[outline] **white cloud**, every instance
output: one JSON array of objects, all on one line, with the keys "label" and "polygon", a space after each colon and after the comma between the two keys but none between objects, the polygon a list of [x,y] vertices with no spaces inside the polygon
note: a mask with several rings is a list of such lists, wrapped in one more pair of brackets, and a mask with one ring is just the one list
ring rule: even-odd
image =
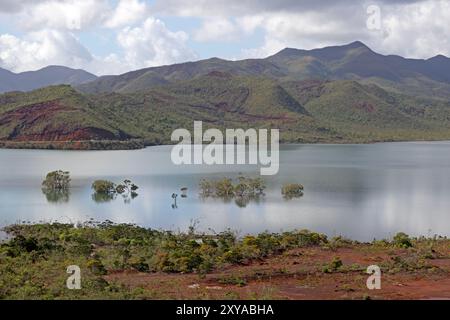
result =
[{"label": "white cloud", "polygon": [[154,18],[149,18],[136,28],[127,27],[121,30],[116,38],[123,54],[112,53],[104,57],[93,56],[80,42],[73,33],[66,31],[60,31],[48,29],[36,32],[32,32],[21,38],[8,34],[0,35],[0,67],[16,72],[20,72],[39,69],[48,65],[63,65],[75,68],[81,68],[97,74],[119,74],[134,69],[175,63],[195,59],[196,55],[187,45],[188,35],[181,31],[173,32],[168,29],[162,21]]},{"label": "white cloud", "polygon": [[88,71],[97,75],[113,75],[122,74],[130,71],[130,66],[123,63],[123,61],[119,55],[115,53],[111,53],[105,57],[93,56],[93,60],[85,65],[83,69]]},{"label": "white cloud", "polygon": [[264,16],[260,15],[244,15],[246,16],[239,17],[237,20],[237,24],[239,27],[244,33],[244,34],[249,35],[253,33],[258,27],[261,27],[264,21]]},{"label": "white cloud", "polygon": [[17,20],[20,26],[26,30],[35,31],[33,30],[48,28],[55,29],[82,30],[97,25],[99,21],[103,21],[110,11],[109,1],[105,0],[68,0],[64,1],[52,0],[48,0],[31,4],[24,6],[22,11],[18,15]]},{"label": "white cloud", "polygon": [[353,0],[323,0],[319,1],[307,0],[282,0],[272,1],[250,0],[198,0],[194,1],[178,0],[157,0],[153,7],[157,10],[166,14],[171,14],[181,16],[205,17],[210,16],[242,16],[251,14],[256,15],[272,13],[299,13],[327,11],[333,11],[337,8],[348,8],[352,9],[355,6],[374,4],[384,5],[395,4],[408,5],[406,4],[425,2],[431,0],[378,0],[374,1],[370,0],[357,1]]},{"label": "white cloud", "polygon": [[204,19],[201,27],[195,31],[194,35],[194,39],[201,42],[218,41],[229,41],[234,40],[238,38],[240,34],[240,30],[230,19],[219,17],[212,17]]},{"label": "white cloud", "polygon": [[126,28],[121,31],[118,36],[118,42],[125,52],[124,57],[124,62],[132,68],[140,68],[182,62],[192,59],[195,59],[196,55],[187,45],[188,36],[184,31],[173,32],[169,30],[161,20],[153,18],[148,18],[141,26],[133,28]]},{"label": "white cloud", "polygon": [[0,55],[1,67],[5,68],[12,71],[19,72],[38,69],[50,65],[64,65],[77,68],[83,67],[91,63],[93,58],[86,48],[85,49],[72,34],[53,30],[44,30],[37,32],[33,32],[29,34],[23,39],[8,34],[0,35]]},{"label": "white cloud", "polygon": [[[376,51],[386,54],[396,54],[419,58],[427,58],[440,53],[450,55],[450,39],[448,35],[450,31],[450,2],[443,0],[382,0],[372,1],[336,0],[318,1],[296,0],[265,1],[249,0],[200,0],[193,3],[182,0],[158,0],[153,8],[167,14],[200,18],[206,21],[195,34],[195,40],[211,41],[224,34],[227,41],[225,30],[233,30],[232,34],[249,35],[259,29],[264,35],[264,41],[260,47],[242,50],[242,57],[260,57],[272,54],[284,46],[306,49],[348,43],[357,40],[365,42]],[[368,30],[365,23],[368,18],[366,8],[374,3],[381,8],[382,28],[379,32]],[[223,32],[209,22],[212,15],[218,21],[234,21],[233,25],[223,24]]]},{"label": "white cloud", "polygon": [[[10,20],[16,18],[17,23],[26,32],[22,35],[0,34],[0,67],[16,72],[35,70],[50,65],[63,65],[74,68],[81,68],[97,74],[118,74],[134,69],[186,61],[190,59],[195,59],[196,55],[187,45],[188,35],[181,31],[176,32],[169,30],[161,20],[151,17],[147,19],[148,7],[144,2],[137,0],[121,0],[113,10],[107,0],[81,0],[77,1],[69,0],[46,0],[27,5],[19,12],[9,15]],[[123,28],[117,33],[116,40],[120,51],[114,50],[103,56],[95,56],[82,44],[76,35],[94,30],[100,34],[102,26],[110,28]],[[7,9],[0,3],[0,12]],[[113,44],[107,44],[113,48]],[[138,27],[133,25],[139,23]]]},{"label": "white cloud", "polygon": [[[294,47],[306,49],[348,43],[357,40],[363,41],[376,51],[385,54],[397,54],[410,57],[428,58],[437,54],[450,55],[450,2],[443,0],[431,0],[391,1],[385,0],[356,2],[352,0],[321,1],[293,0],[268,1],[246,0],[200,0],[193,2],[181,0],[156,0],[156,4],[142,0],[0,0],[0,18],[8,28],[8,34],[0,35],[0,66],[15,71],[34,69],[50,64],[62,64],[72,67],[82,67],[97,73],[117,73],[138,68],[180,62],[195,59],[196,55],[190,47],[189,35],[185,32],[171,30],[154,15],[193,17],[200,19],[202,25],[191,34],[193,40],[201,43],[231,41],[238,49],[242,46],[248,47],[247,40],[253,43],[263,39],[259,46],[243,50],[237,58],[254,57],[265,57],[275,53],[285,47]],[[374,3],[381,7],[381,31],[369,31],[366,26],[367,15],[366,6]],[[92,49],[95,41],[95,36],[117,40],[114,45],[110,39],[105,45],[109,50],[102,48],[103,56],[94,56],[82,43],[78,37]],[[118,30],[116,37],[108,29]],[[175,23],[183,23],[183,18],[178,18]]]},{"label": "white cloud", "polygon": [[274,54],[287,47],[306,49],[312,49],[332,45],[345,44],[357,40],[368,40],[367,33],[369,32],[364,28],[354,28],[355,25],[365,25],[365,15],[351,17],[344,19],[332,19],[331,16],[323,11],[321,12],[308,11],[300,13],[295,12],[289,13],[268,13],[257,16],[237,18],[238,24],[244,33],[251,33],[258,29],[263,31],[264,37],[263,44],[259,47],[248,49],[243,49],[240,58],[263,58]]},{"label": "white cloud", "polygon": [[48,1],[46,0],[3,0],[1,1],[0,2],[0,12],[13,13],[21,11],[25,5],[29,5],[33,3],[38,3]]},{"label": "white cloud", "polygon": [[111,15],[105,22],[105,26],[109,28],[114,28],[128,26],[132,25],[141,20],[149,13],[149,9],[146,3],[138,0],[120,0],[120,1],[114,11]]},{"label": "white cloud", "polygon": [[[381,30],[370,30],[366,27],[367,15],[366,6],[359,5],[352,7],[335,8],[331,10],[297,12],[287,13],[270,13],[257,16],[253,16],[254,21],[258,21],[252,28],[260,28],[264,33],[264,43],[258,48],[242,50],[242,57],[265,57],[275,53],[285,47],[294,47],[304,49],[309,49],[333,45],[345,44],[359,39],[364,42],[377,52],[384,54],[396,54],[413,58],[428,58],[439,54],[450,55],[450,39],[448,35],[450,31],[450,3],[446,1],[423,1],[406,4],[381,4]],[[241,26],[245,26],[245,22],[241,22]]]},{"label": "white cloud", "polygon": [[448,36],[450,33],[450,3],[447,1],[427,1],[429,2],[412,4],[405,6],[396,6],[382,9],[381,13],[382,21],[382,31],[372,37],[372,42],[376,48],[385,53],[395,53],[411,57],[426,58],[439,54],[450,55],[450,39]]},{"label": "white cloud", "polygon": [[257,48],[247,49],[243,49],[241,52],[241,56],[236,59],[249,58],[257,58],[255,59],[265,58],[274,54],[289,46],[288,43],[281,40],[270,37],[266,37],[262,46]]}]

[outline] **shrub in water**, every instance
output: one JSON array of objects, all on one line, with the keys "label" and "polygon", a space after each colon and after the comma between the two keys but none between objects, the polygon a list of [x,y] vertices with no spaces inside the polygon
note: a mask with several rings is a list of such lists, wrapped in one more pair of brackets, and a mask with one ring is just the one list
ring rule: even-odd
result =
[{"label": "shrub in water", "polygon": [[71,181],[69,172],[58,170],[59,171],[54,171],[47,174],[46,179],[42,182],[42,187],[47,190],[66,190],[70,188],[70,181]]},{"label": "shrub in water", "polygon": [[220,180],[215,183],[216,196],[221,197],[232,197],[234,194],[234,187],[231,179],[225,178],[221,180]]},{"label": "shrub in water", "polygon": [[284,184],[281,190],[282,195],[287,199],[290,199],[295,197],[299,197],[303,195],[304,186],[300,184]]},{"label": "shrub in water", "polygon": [[112,182],[107,180],[97,180],[92,184],[92,188],[96,193],[103,194],[110,194],[115,192],[116,185]]},{"label": "shrub in water", "polygon": [[131,180],[126,180],[121,184],[117,185],[111,181],[105,180],[96,180],[92,185],[92,189],[94,190],[94,194],[92,195],[92,199],[97,202],[107,202],[116,198],[117,195],[122,195],[125,202],[128,202],[132,199],[136,198],[138,195],[136,191],[140,188],[131,182]]}]

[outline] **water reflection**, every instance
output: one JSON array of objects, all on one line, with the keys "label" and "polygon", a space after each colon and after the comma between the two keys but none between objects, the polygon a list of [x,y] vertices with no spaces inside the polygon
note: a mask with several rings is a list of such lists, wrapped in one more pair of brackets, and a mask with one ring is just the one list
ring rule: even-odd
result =
[{"label": "water reflection", "polygon": [[284,194],[283,197],[284,200],[289,201],[294,199],[298,199],[303,197],[304,196],[304,192],[296,192],[298,193],[288,194]]},{"label": "water reflection", "polygon": [[91,196],[93,201],[99,204],[104,203],[110,202],[116,199],[117,198],[117,194],[105,193],[93,193]]},{"label": "water reflection", "polygon": [[130,204],[132,200],[133,200],[139,196],[138,193],[134,192],[130,192],[130,193],[123,194],[113,193],[94,193],[91,195],[91,199],[98,204],[107,203],[113,201],[117,199],[121,199],[126,204]]},{"label": "water reflection", "polygon": [[137,189],[138,191],[139,187],[130,180],[126,179],[120,184],[116,184],[113,182],[106,180],[98,180],[94,181],[91,187],[95,192],[91,195],[92,200],[97,203],[105,203],[110,202],[118,198],[122,198],[125,204],[129,204],[134,199],[138,197]]},{"label": "water reflection", "polygon": [[236,205],[240,208],[246,208],[250,203],[254,202],[256,204],[260,204],[263,200],[265,195],[263,192],[262,194],[258,194],[250,195],[239,196],[235,197],[234,201]]},{"label": "water reflection", "polygon": [[48,202],[51,203],[55,204],[68,203],[70,199],[70,190],[68,189],[61,189],[53,190],[45,188],[41,188],[42,192],[45,196]]},{"label": "water reflection", "polygon": [[[134,223],[158,229],[186,230],[193,219],[200,220],[200,228],[206,231],[210,228],[220,231],[229,228],[246,233],[300,229],[304,228],[326,233],[331,236],[340,234],[358,240],[388,237],[400,231],[415,235],[439,234],[450,236],[450,142],[424,143],[395,143],[364,145],[314,145],[288,146],[282,149],[280,155],[280,173],[276,176],[265,178],[267,185],[265,196],[258,199],[239,199],[201,198],[198,186],[202,178],[219,179],[226,177],[238,178],[241,173],[251,176],[258,175],[258,167],[246,166],[216,166],[212,167],[194,166],[175,166],[170,163],[170,147],[155,147],[133,151],[78,152],[35,150],[0,150],[0,226],[22,220],[41,221],[55,221],[66,215],[72,221],[85,221],[92,217],[99,220]],[[93,197],[91,186],[93,180],[98,179],[121,181],[129,176],[140,187],[138,196],[125,202],[122,196],[111,199],[107,197]],[[56,168],[62,168],[72,173],[72,187],[68,195],[43,194],[40,187],[44,174]],[[305,193],[301,198],[285,201],[279,191],[284,183],[301,182],[305,187]],[[171,210],[172,200],[170,195],[175,192],[179,194],[177,201],[177,210]],[[183,199],[180,187],[189,188],[189,196]]]}]

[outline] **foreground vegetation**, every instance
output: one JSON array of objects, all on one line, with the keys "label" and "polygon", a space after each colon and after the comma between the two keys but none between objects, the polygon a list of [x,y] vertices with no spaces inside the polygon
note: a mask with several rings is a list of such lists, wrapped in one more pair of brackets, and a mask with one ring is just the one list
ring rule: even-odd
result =
[{"label": "foreground vegetation", "polygon": [[[342,272],[364,272],[365,267],[356,265],[349,266],[342,262],[337,251],[344,246],[357,250],[366,250],[374,257],[398,250],[408,253],[408,258],[397,255],[379,265],[386,271],[393,273],[420,270],[429,270],[428,259],[449,258],[450,241],[439,237],[428,239],[423,238],[413,239],[405,234],[399,234],[391,241],[375,241],[370,244],[362,244],[341,238],[328,239],[325,235],[304,230],[280,233],[264,233],[239,237],[234,232],[228,231],[216,234],[199,233],[192,227],[185,233],[152,230],[129,224],[115,224],[108,221],[100,223],[92,221],[75,226],[68,224],[20,224],[8,226],[3,230],[11,237],[0,245],[0,299],[82,299],[116,298],[123,299],[152,298],[168,297],[158,293],[153,285],[163,291],[171,287],[162,288],[150,279],[138,285],[125,281],[128,273],[159,276],[163,281],[177,275],[184,277],[191,274],[199,281],[210,274],[252,265],[257,262],[270,261],[292,256],[299,271],[311,259],[298,253],[299,249],[320,248],[329,254],[329,261],[318,263],[314,272],[321,274],[332,274]],[[252,277],[241,277],[240,272],[236,270],[220,276],[216,281],[220,285],[239,288],[246,286]],[[79,265],[82,271],[82,290],[68,290],[65,285],[68,275],[65,269],[70,265]],[[290,271],[280,272],[288,266],[281,262],[281,267],[273,265],[272,272],[288,275]],[[434,268],[438,273],[447,271]]]}]

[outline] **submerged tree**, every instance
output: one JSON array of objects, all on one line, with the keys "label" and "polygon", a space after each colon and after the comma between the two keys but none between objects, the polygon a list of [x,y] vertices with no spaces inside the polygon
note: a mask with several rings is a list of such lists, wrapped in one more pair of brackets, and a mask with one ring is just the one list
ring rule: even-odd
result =
[{"label": "submerged tree", "polygon": [[216,196],[221,197],[232,197],[235,195],[234,190],[235,188],[233,184],[231,179],[227,178],[225,178],[215,182],[215,190]]},{"label": "submerged tree", "polygon": [[96,192],[91,195],[92,200],[96,202],[97,203],[104,203],[109,202],[116,199],[116,195],[115,193],[111,194],[107,193],[96,193]]},{"label": "submerged tree", "polygon": [[295,198],[301,197],[303,196],[304,186],[300,184],[286,184],[282,186],[281,192],[282,194],[285,199],[289,200]]},{"label": "submerged tree", "polygon": [[107,194],[114,193],[116,187],[114,183],[110,181],[106,180],[97,180],[92,184],[92,188],[95,192],[96,193],[103,194]]},{"label": "submerged tree", "polygon": [[68,189],[56,190],[52,190],[43,188],[42,191],[46,198],[48,202],[57,204],[58,203],[65,203],[69,202],[70,198],[70,190]]},{"label": "submerged tree", "polygon": [[69,172],[58,170],[59,171],[54,171],[47,174],[46,179],[42,183],[42,191],[46,198],[48,202],[55,203],[63,203],[69,201],[70,191],[69,192],[70,186],[70,181],[71,181]]},{"label": "submerged tree", "polygon": [[43,181],[42,185],[43,189],[50,190],[68,190],[70,187],[70,173],[66,171],[58,170],[59,171],[54,171],[47,174],[46,179]]},{"label": "submerged tree", "polygon": [[91,187],[94,191],[94,194],[92,194],[92,198],[95,202],[99,203],[108,202],[115,199],[116,197],[116,187],[115,183],[112,182],[107,180],[98,180],[94,181]]},{"label": "submerged tree", "polygon": [[123,184],[120,184],[116,186],[116,192],[120,194],[123,194],[130,195],[132,198],[134,194],[134,197],[138,195],[137,194],[136,192],[139,188],[137,185],[133,184],[131,180],[130,180],[127,179],[123,181]]},{"label": "submerged tree", "polygon": [[118,185],[113,182],[106,180],[96,180],[92,185],[92,189],[94,190],[94,194],[92,195],[92,199],[97,202],[106,202],[116,199],[117,195],[121,195],[125,203],[129,203],[130,201],[138,196],[137,190],[140,188],[127,179],[123,181],[123,183]]},{"label": "submerged tree", "polygon": [[213,194],[214,190],[214,188],[213,183],[205,179],[202,179],[200,182],[199,186],[200,190],[200,194],[204,197],[208,197]]},{"label": "submerged tree", "polygon": [[254,200],[258,201],[260,197],[264,196],[264,191],[266,187],[264,180],[260,178],[252,178],[243,176],[239,176],[237,179],[233,180],[229,178],[225,178],[218,180],[209,181],[205,179],[201,180],[199,187],[200,187],[200,195],[205,198],[212,196],[223,199],[225,202],[234,199],[236,204],[240,207],[244,207],[249,203]]}]

